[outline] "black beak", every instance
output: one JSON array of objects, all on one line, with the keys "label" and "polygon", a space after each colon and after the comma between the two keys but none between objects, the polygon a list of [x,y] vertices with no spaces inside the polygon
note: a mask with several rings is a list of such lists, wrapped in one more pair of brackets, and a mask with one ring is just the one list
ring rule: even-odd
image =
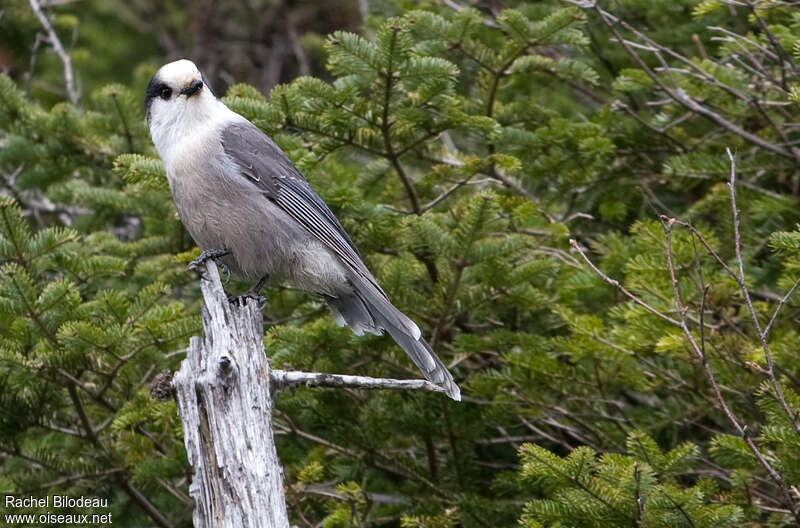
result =
[{"label": "black beak", "polygon": [[187,98],[197,93],[203,86],[203,82],[200,80],[195,80],[187,87],[180,93],[187,96]]}]

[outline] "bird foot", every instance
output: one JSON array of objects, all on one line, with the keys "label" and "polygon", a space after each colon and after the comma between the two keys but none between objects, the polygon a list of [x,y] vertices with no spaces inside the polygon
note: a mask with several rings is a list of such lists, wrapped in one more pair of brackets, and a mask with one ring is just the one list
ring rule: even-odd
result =
[{"label": "bird foot", "polygon": [[225,249],[212,249],[208,250],[204,250],[196,259],[189,263],[187,268],[196,272],[202,279],[204,276],[202,272],[203,265],[208,259],[212,259],[220,268],[226,276],[225,284],[229,283],[231,276],[231,272],[227,265],[220,260],[223,257],[229,255],[232,251]]},{"label": "bird foot", "polygon": [[267,299],[260,295],[251,291],[249,291],[242,295],[236,296],[232,296],[228,297],[228,302],[240,306],[244,306],[248,299],[252,299],[256,301],[259,310],[263,310],[267,303]]}]

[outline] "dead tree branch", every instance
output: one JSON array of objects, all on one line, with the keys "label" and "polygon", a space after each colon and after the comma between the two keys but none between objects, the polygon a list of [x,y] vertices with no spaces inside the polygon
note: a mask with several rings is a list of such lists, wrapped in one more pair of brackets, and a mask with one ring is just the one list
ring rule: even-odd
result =
[{"label": "dead tree branch", "polygon": [[635,303],[651,313],[676,326],[680,326],[680,322],[656,309],[629,291],[616,280],[611,278],[601,271],[588,257],[575,239],[570,239],[570,243],[573,249],[577,251],[590,268],[606,282],[616,288]]},{"label": "dead tree branch", "polygon": [[796,413],[791,409],[777,380],[766,333],[759,322],[757,313],[751,300],[750,293],[745,281],[744,266],[741,250],[741,240],[739,226],[739,213],[736,202],[736,193],[735,189],[736,175],[735,159],[730,150],[726,149],[731,165],[729,188],[733,219],[735,251],[739,274],[734,276],[741,289],[746,305],[751,316],[763,350],[766,369],[763,369],[774,392],[776,398],[792,424],[796,433],[800,436],[800,424]]},{"label": "dead tree branch", "polygon": [[42,10],[38,0],[28,0],[32,10],[47,34],[47,38],[61,61],[63,66],[65,86],[69,100],[74,105],[78,107],[80,95],[75,85],[72,66],[70,57],[64,48],[58,36],[49,20]]},{"label": "dead tree branch", "polygon": [[[739,214],[736,203],[735,184],[736,184],[735,159],[728,148],[728,156],[731,163],[731,175],[729,184],[731,204],[733,215],[734,241],[737,266],[738,270],[732,269],[710,245],[702,235],[688,223],[679,221],[673,218],[661,217],[665,235],[665,256],[673,291],[677,320],[670,317],[654,308],[626,289],[616,280],[605,275],[588,257],[575,240],[570,240],[571,244],[593,271],[636,303],[662,319],[680,328],[690,347],[699,360],[714,394],[718,406],[735,430],[743,439],[756,460],[764,469],[774,484],[779,488],[784,501],[795,520],[800,521],[800,514],[791,489],[781,474],[773,465],[754,440],[747,425],[738,418],[724,397],[721,388],[709,363],[703,342],[699,342],[688,326],[688,315],[689,308],[682,300],[672,251],[672,232],[675,226],[686,226],[715,259],[732,277],[740,287],[763,349],[766,368],[758,368],[767,378],[776,399],[788,416],[796,431],[800,434],[797,416],[788,405],[777,379],[767,340],[767,335],[780,309],[797,287],[797,282],[781,300],[766,329],[762,329],[745,280],[739,225]],[[705,291],[700,312],[705,309]],[[705,337],[701,330],[701,341]]]},{"label": "dead tree branch", "polygon": [[[578,6],[582,9],[595,11],[601,21],[612,33],[615,39],[648,77],[673,101],[694,113],[702,116],[734,134],[755,145],[787,159],[797,162],[800,158],[800,152],[790,144],[786,144],[787,137],[782,129],[768,116],[758,100],[722,82],[702,69],[690,59],[671,49],[658,43],[620,18],[605,10],[596,1],[576,0],[565,0],[570,4]],[[751,104],[783,140],[783,144],[773,143],[743,128],[689,96],[687,92],[676,85],[669,87],[664,81],[645,61],[636,50],[638,49],[653,53],[667,73],[677,71],[666,63],[665,56],[678,60],[686,66],[696,77],[721,89],[747,104]],[[625,39],[621,34],[618,26],[632,33],[642,44]],[[772,53],[765,49],[764,53]]]},{"label": "dead tree branch", "polygon": [[[208,260],[202,278],[204,336],[191,338],[186,358],[171,382],[178,404],[189,461],[194,471],[190,492],[196,503],[193,519],[195,528],[255,526],[267,528],[289,528],[281,468],[275,449],[273,420],[274,394],[285,387],[345,387],[398,390],[415,389],[443,393],[441,388],[425,380],[400,380],[333,374],[270,370],[263,348],[263,330],[262,317],[256,302],[247,298],[243,304],[230,303],[224,291],[216,263]],[[168,398],[172,396],[167,373],[161,373],[150,388],[153,397]],[[358,456],[352,449],[340,448],[347,455]],[[420,478],[406,469],[402,475]],[[293,427],[295,434],[303,435]]]},{"label": "dead tree branch", "polygon": [[315,373],[295,371],[270,370],[270,380],[273,385],[274,390],[281,390],[285,388],[302,386],[309,387],[345,387],[367,389],[404,390],[413,389],[434,392],[444,392],[444,389],[425,380],[405,380],[322,373]]},{"label": "dead tree branch", "polygon": [[679,291],[679,285],[672,256],[672,243],[671,232],[675,223],[669,219],[663,223],[665,232],[666,250],[666,257],[671,280],[673,287],[676,307],[681,317],[680,328],[695,354],[700,361],[720,407],[728,420],[745,442],[756,459],[780,490],[795,519],[800,522],[800,516],[790,489],[780,473],[773,466],[755,443],[750,433],[748,426],[739,420],[729,406],[722,393],[703,347],[699,345],[687,325],[686,316],[688,309],[682,302]]},{"label": "dead tree branch", "polygon": [[283,476],[275,449],[271,414],[273,402],[268,385],[269,366],[263,348],[263,330],[261,314],[255,301],[248,299],[243,306],[235,306],[228,302],[220,280],[216,264],[208,260],[201,284],[204,299],[203,314],[204,336],[191,338],[187,356],[173,380],[183,427],[188,459],[194,471],[190,492],[196,503],[193,519],[195,528],[258,526],[266,528],[289,528],[283,487]]}]

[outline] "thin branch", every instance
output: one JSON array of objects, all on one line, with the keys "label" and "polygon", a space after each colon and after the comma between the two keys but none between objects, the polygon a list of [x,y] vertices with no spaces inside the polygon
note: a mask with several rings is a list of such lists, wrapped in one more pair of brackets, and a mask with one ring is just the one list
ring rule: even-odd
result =
[{"label": "thin branch", "polygon": [[125,492],[160,528],[173,528],[173,526],[160,510],[134,486],[128,481],[124,479],[119,480],[120,485]]},{"label": "thin branch", "polygon": [[688,308],[683,305],[679,291],[679,287],[672,256],[672,240],[671,233],[675,223],[672,219],[661,222],[665,232],[665,243],[667,263],[674,294],[676,307],[681,318],[679,326],[694,352],[700,361],[720,407],[728,420],[742,437],[755,457],[780,489],[789,508],[796,521],[800,521],[800,517],[793,497],[784,479],[771,465],[750,436],[748,426],[741,424],[730,408],[722,395],[720,387],[708,362],[707,357],[689,329],[685,319]]},{"label": "thin branch", "polygon": [[[457,12],[461,11],[463,9],[468,6],[462,5],[452,0],[442,0],[442,4],[447,7]],[[482,17],[481,20],[482,24],[488,27],[495,28],[499,28],[500,26],[497,22],[490,18]]]},{"label": "thin branch", "polygon": [[595,273],[599,275],[604,281],[616,288],[635,303],[644,308],[651,313],[676,326],[682,326],[679,321],[670,317],[654,308],[629,291],[616,280],[609,277],[597,267],[594,264],[587,256],[582,248],[580,247],[575,239],[570,239],[570,244],[572,248],[578,252],[583,259]]},{"label": "thin branch", "polygon": [[523,442],[536,442],[541,440],[545,436],[541,434],[533,435],[518,435],[512,436],[507,434],[504,429],[500,432],[505,435],[500,437],[480,439],[475,440],[475,444],[482,445],[512,444],[517,451],[519,447],[518,443]]},{"label": "thin branch", "polygon": [[469,183],[472,177],[472,174],[466,178],[460,181],[453,185],[448,189],[425,205],[421,207],[421,214],[429,210],[445,199],[458,189]]},{"label": "thin branch", "polygon": [[323,373],[315,373],[296,371],[287,371],[270,369],[270,383],[278,390],[293,387],[303,386],[308,387],[344,387],[366,389],[401,390],[420,390],[432,392],[444,392],[444,389],[425,380],[404,380]]},{"label": "thin branch", "polygon": [[794,292],[800,283],[800,279],[797,279],[785,296],[780,299],[779,303],[774,312],[768,324],[764,330],[764,335],[766,339],[776,319],[779,312],[783,306],[788,300]]},{"label": "thin branch", "polygon": [[168,482],[162,478],[157,478],[156,481],[171,494],[179,500],[188,506],[194,507],[195,503],[193,499],[177,488],[172,484]]},{"label": "thin branch", "polygon": [[96,434],[89,420],[74,384],[69,384],[67,387],[68,393],[86,434],[86,438],[96,447],[100,450],[105,452],[106,448],[102,444]]},{"label": "thin branch", "polygon": [[[731,41],[744,42],[755,48],[762,53],[766,57],[774,60],[778,60],[778,57],[768,49],[757,42],[723,27],[717,26],[708,26],[708,30],[719,32],[731,39]],[[748,49],[741,43],[740,48],[748,52]],[[712,38],[712,40],[717,40],[717,38]]]},{"label": "thin branch", "polygon": [[321,445],[355,459],[363,459],[370,465],[397,475],[416,481],[428,488],[437,495],[446,498],[452,498],[451,494],[428,479],[419,474],[410,467],[393,466],[382,454],[376,451],[371,452],[371,457],[364,459],[362,454],[353,449],[336,444],[330,441],[297,428],[296,426],[288,415],[276,411],[276,415],[280,416],[286,420],[287,425],[283,426],[276,422],[274,425],[277,431],[283,428],[284,432],[291,433]]},{"label": "thin branch", "polygon": [[57,372],[77,387],[81,389],[94,401],[104,407],[109,411],[116,412],[116,407],[103,397],[97,395],[78,379],[64,369],[59,369]]},{"label": "thin branch", "polygon": [[31,50],[31,54],[28,71],[23,74],[23,78],[25,79],[24,93],[29,96],[31,83],[35,69],[37,60],[38,51],[41,44],[47,40],[41,32],[37,32],[35,40]]},{"label": "thin branch", "polygon": [[386,150],[386,155],[400,178],[406,191],[413,210],[417,215],[421,214],[421,210],[418,197],[415,186],[400,163],[398,155],[396,154],[392,143],[390,131],[392,124],[389,119],[389,114],[393,82],[395,78],[392,61],[397,38],[397,34],[400,28],[393,29],[388,56],[389,60],[385,75],[385,86],[381,124],[381,130]]},{"label": "thin branch", "polygon": [[630,31],[640,39],[647,43],[665,68],[670,69],[659,53],[663,52],[685,63],[696,72],[714,85],[724,89],[742,100],[752,103],[753,99],[737,92],[708,74],[684,57],[671,50],[660,45],[619,18],[604,10],[595,2],[583,2],[566,0],[585,9],[594,9],[602,21],[611,31],[629,55],[637,64],[658,86],[671,99],[698,114],[703,116],[729,131],[758,146],[786,158],[798,161],[798,155],[790,146],[783,148],[779,145],[770,142],[738,126],[717,113],[702,105],[691,97],[680,87],[673,89],[669,88],[660,77],[639,55],[634,49],[630,42],[624,39],[617,28],[618,24]]},{"label": "thin branch", "polygon": [[118,93],[115,91],[111,93],[111,98],[113,101],[116,110],[120,118],[122,126],[128,149],[128,152],[134,152],[134,147],[132,134],[126,118],[124,113],[119,103],[118,98]]},{"label": "thin branch", "polygon": [[[131,499],[161,528],[171,528],[173,526],[165,516],[146,497],[125,478],[125,476],[121,474],[117,476],[116,480],[120,486]],[[106,447],[102,444],[90,422],[81,401],[74,384],[67,385],[68,392],[82,425],[86,433],[86,438],[100,451],[107,452]]]},{"label": "thin branch", "polygon": [[[786,505],[795,519],[800,522],[800,516],[792,493],[782,476],[769,462],[751,437],[747,426],[740,423],[722,395],[721,388],[708,362],[703,347],[698,344],[687,324],[687,310],[681,299],[672,253],[672,239],[671,235],[674,225],[688,225],[674,219],[661,217],[665,233],[666,258],[674,295],[676,308],[680,321],[671,318],[653,308],[627,290],[615,280],[607,276],[590,261],[574,239],[569,242],[592,269],[596,273],[608,283],[614,286],[632,300],[652,313],[677,326],[681,329],[689,344],[701,363],[719,406],[730,423],[741,436],[756,459],[781,491]],[[738,277],[698,233],[698,238],[716,259],[739,283],[743,285],[743,264],[740,268],[742,274]],[[775,379],[774,371],[770,370],[768,374],[779,399],[782,395]],[[760,337],[767,353],[766,340],[753,310],[753,314]],[[738,229],[738,212],[734,212],[736,228],[737,255],[740,255]],[[730,188],[735,189],[735,177],[732,177]],[[735,211],[735,194],[732,194],[732,203]],[[787,411],[794,424],[794,416],[791,411]],[[748,302],[750,308],[752,309],[752,302]],[[749,293],[745,299],[749,300]],[[697,233],[692,227],[692,232]]]},{"label": "thin branch", "polygon": [[794,75],[798,74],[792,61],[791,55],[787,54],[783,48],[762,18],[758,13],[758,10],[752,2],[745,2],[762,30],[776,54],[780,69],[781,75],[781,80],[780,84],[784,91],[788,91],[786,68],[784,65],[788,63]]},{"label": "thin branch", "polygon": [[654,126],[641,117],[624,102],[618,100],[612,103],[612,109],[618,108],[623,110],[638,122],[650,130],[664,137],[677,146],[682,153],[686,153],[689,149],[679,140],[670,135],[664,129],[660,129]]},{"label": "thin branch", "polygon": [[569,451],[572,451],[575,447],[571,444],[565,439],[559,439],[538,427],[522,415],[518,415],[518,419],[533,432],[550,441],[555,444],[560,445]]},{"label": "thin branch", "polygon": [[[319,484],[309,484],[302,486],[301,491],[305,493],[331,497],[340,500],[346,500],[347,496],[333,488],[332,483],[321,483]],[[372,502],[380,504],[401,505],[408,505],[411,501],[405,497],[380,493],[364,492],[365,497]]]},{"label": "thin branch", "polygon": [[87,480],[95,483],[105,477],[117,474],[122,474],[126,472],[128,468],[116,468],[97,473],[89,473],[64,476],[30,489],[24,491],[23,493],[28,494],[49,489],[58,486],[82,480]]},{"label": "thin branch", "polygon": [[49,40],[54,50],[59,57],[63,65],[64,78],[67,94],[71,103],[76,106],[78,106],[80,95],[75,86],[70,55],[65,50],[53,27],[42,10],[38,0],[28,0],[32,10],[47,34]]},{"label": "thin branch", "polygon": [[674,91],[669,91],[668,94],[687,108],[707,118],[722,127],[750,142],[757,146],[786,158],[797,161],[797,158],[790,146],[785,149],[776,144],[767,141],[758,136],[747,131],[697,102],[692,98],[683,90],[679,88]]},{"label": "thin branch", "polygon": [[638,465],[638,463],[634,463],[634,476],[636,488],[636,499],[638,514],[638,525],[642,528],[647,528],[645,509],[645,500],[642,495],[641,482],[641,470]]},{"label": "thin branch", "polygon": [[287,20],[287,34],[291,47],[293,53],[297,62],[300,76],[306,76],[311,75],[312,70],[310,61],[308,55],[304,49],[297,31],[296,25],[292,17],[288,15]]},{"label": "thin branch", "polygon": [[800,422],[796,413],[790,407],[777,380],[766,334],[762,328],[745,282],[744,267],[741,251],[741,245],[739,225],[739,213],[736,202],[735,181],[736,181],[735,158],[728,147],[726,151],[731,165],[731,171],[729,187],[733,219],[735,251],[738,268],[738,281],[746,304],[762,346],[766,368],[764,371],[773,389],[776,398],[792,424],[796,432],[800,437]]},{"label": "thin branch", "polygon": [[[538,205],[539,201],[535,195],[522,186],[522,184],[512,177],[505,174],[503,170],[495,166],[494,165],[490,171],[490,176],[500,181],[505,186],[514,191],[518,194],[525,197],[534,203]],[[556,223],[556,220],[548,213],[542,210],[541,214],[551,223]]]}]

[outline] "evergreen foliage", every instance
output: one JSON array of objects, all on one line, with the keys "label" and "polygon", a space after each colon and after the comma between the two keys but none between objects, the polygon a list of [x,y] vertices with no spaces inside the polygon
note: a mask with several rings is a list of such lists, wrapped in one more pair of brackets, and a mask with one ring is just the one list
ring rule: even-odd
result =
[{"label": "evergreen foliage", "polygon": [[[361,35],[337,30],[324,41],[328,74],[300,77],[265,94],[243,83],[225,91],[224,102],[273,136],[336,213],[394,303],[414,319],[464,389],[465,401],[457,405],[436,394],[299,389],[279,396],[275,418],[291,516],[298,526],[525,527],[793,526],[800,516],[800,361],[797,356],[800,264],[800,150],[796,149],[800,76],[800,18],[789,2],[631,2],[511,2],[500,11],[426,3],[409,10],[382,4]],[[17,493],[104,496],[122,525],[190,525],[189,473],[174,404],[150,400],[146,386],[159,371],[176,368],[189,336],[199,334],[199,289],[184,265],[197,251],[175,216],[164,174],[147,135],[138,91],[154,68],[138,67],[134,89],[117,83],[85,92],[80,110],[34,90],[27,95],[22,78],[0,77],[0,487]],[[404,354],[388,337],[357,336],[335,324],[320,300],[277,283],[267,287],[265,348],[273,367],[391,377],[418,377]],[[733,160],[738,221],[734,221],[730,187]],[[12,35],[17,44],[37,30],[28,24]],[[43,66],[41,77],[58,83],[57,66]]]}]

